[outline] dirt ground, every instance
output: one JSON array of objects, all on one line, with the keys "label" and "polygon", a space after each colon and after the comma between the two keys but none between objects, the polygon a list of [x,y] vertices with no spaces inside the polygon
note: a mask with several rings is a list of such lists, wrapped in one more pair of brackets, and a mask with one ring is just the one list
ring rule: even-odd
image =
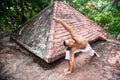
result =
[{"label": "dirt ground", "polygon": [[[67,61],[63,58],[58,60],[54,62],[49,64],[45,62],[25,49],[19,45],[17,44],[12,40],[10,40],[9,32],[0,32],[0,80],[120,80],[120,45],[109,43],[105,41],[106,42],[99,41],[93,44],[92,45],[93,48],[99,53],[101,57],[99,58],[95,56],[91,58],[87,53],[80,53],[75,56],[75,61],[73,71],[70,75],[65,76],[63,75],[63,71],[67,66]],[[90,59],[91,59],[89,63],[88,60],[86,65],[86,62],[85,58]]]}]

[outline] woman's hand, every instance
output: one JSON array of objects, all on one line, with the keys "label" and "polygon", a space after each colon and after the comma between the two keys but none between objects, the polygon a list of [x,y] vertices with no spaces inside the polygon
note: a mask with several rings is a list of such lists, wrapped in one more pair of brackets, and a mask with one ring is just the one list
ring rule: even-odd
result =
[{"label": "woman's hand", "polygon": [[57,23],[61,23],[59,22],[63,21],[57,18],[53,18],[53,21],[54,19]]}]

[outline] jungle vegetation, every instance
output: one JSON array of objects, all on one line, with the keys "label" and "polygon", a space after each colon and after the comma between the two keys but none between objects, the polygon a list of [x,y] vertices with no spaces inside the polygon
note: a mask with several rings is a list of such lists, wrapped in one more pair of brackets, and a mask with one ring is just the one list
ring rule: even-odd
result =
[{"label": "jungle vegetation", "polygon": [[55,1],[62,1],[67,3],[73,7],[78,11],[83,14],[87,17],[92,20],[96,23],[102,27],[107,31],[114,37],[117,37],[118,34],[120,34],[120,0],[0,0],[0,30],[12,30],[18,28],[20,26],[28,20],[33,16]]}]

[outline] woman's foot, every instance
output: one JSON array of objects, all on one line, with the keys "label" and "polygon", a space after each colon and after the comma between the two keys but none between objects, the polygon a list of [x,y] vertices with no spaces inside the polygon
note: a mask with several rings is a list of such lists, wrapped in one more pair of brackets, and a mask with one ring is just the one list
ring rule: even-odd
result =
[{"label": "woman's foot", "polygon": [[70,68],[66,68],[65,70],[64,68],[64,73],[70,70],[68,69]]},{"label": "woman's foot", "polygon": [[71,74],[71,71],[66,71],[68,72],[64,72],[64,76],[65,75]]}]

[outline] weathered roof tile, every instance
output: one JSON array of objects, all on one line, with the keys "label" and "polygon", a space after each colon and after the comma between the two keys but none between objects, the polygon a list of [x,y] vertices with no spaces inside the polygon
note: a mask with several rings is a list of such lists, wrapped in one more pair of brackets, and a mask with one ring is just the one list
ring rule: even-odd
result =
[{"label": "weathered roof tile", "polygon": [[71,38],[70,34],[63,28],[61,24],[55,23],[52,19],[52,17],[56,17],[62,19],[69,25],[71,26],[76,33],[83,36],[90,42],[94,41],[99,37],[103,37],[107,39],[108,38],[112,39],[112,37],[99,26],[92,21],[87,18],[83,15],[67,4],[63,2],[60,2],[56,1],[55,3],[46,8],[42,11],[32,18],[22,26],[13,33],[12,37],[22,45],[30,51],[36,55],[43,59],[47,62],[49,63],[54,61],[64,56],[65,54],[65,48],[63,45],[63,41],[66,39]]}]

